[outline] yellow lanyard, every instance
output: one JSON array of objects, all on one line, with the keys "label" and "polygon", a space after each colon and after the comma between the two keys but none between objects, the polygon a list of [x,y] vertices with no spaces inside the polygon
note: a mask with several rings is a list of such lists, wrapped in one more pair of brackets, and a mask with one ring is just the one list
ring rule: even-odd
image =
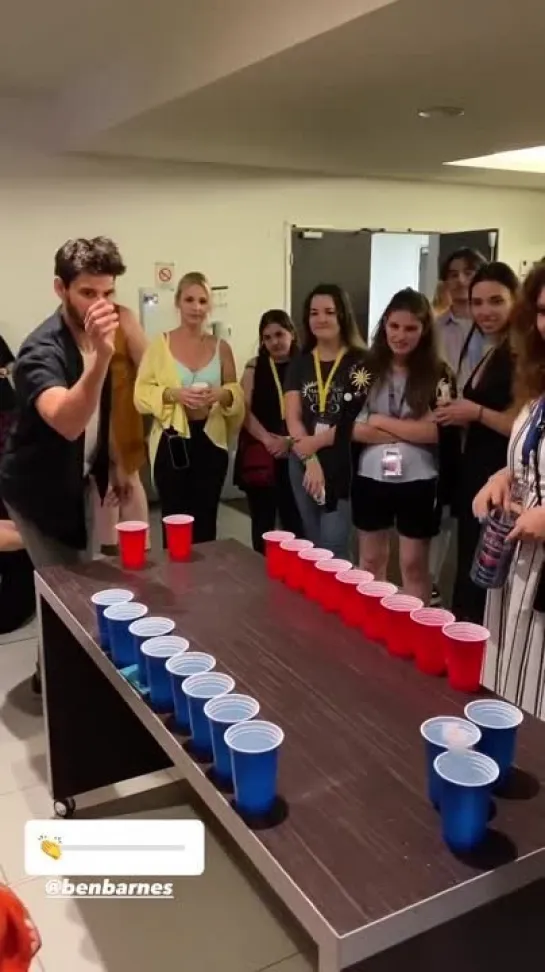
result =
[{"label": "yellow lanyard", "polygon": [[285,418],[285,408],[284,393],[278,372],[276,364],[270,356],[269,361],[273,377],[278,394],[280,407],[281,417],[283,421]]},{"label": "yellow lanyard", "polygon": [[324,385],[320,361],[316,347],[313,351],[314,364],[318,394],[319,414],[322,418],[325,415],[328,397],[334,376],[346,352],[345,348],[339,351]]}]

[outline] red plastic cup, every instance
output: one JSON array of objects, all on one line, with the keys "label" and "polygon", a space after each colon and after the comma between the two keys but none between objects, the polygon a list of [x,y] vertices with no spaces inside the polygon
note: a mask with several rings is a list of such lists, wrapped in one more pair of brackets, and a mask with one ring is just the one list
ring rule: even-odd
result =
[{"label": "red plastic cup", "polygon": [[304,568],[303,564],[298,555],[303,550],[310,549],[314,546],[311,541],[299,539],[292,539],[280,543],[281,554],[285,559],[281,562],[281,567],[284,573],[284,579],[287,586],[293,590],[300,590],[302,586],[303,572]]},{"label": "red plastic cup", "polygon": [[281,543],[286,541],[295,539],[295,535],[291,532],[274,530],[267,532],[262,537],[265,543],[266,570],[270,578],[279,580],[283,578],[283,560],[280,548]]},{"label": "red plastic cup", "polygon": [[315,597],[325,611],[334,612],[340,610],[343,589],[337,578],[337,574],[348,572],[352,567],[351,562],[347,560],[335,559],[329,559],[316,562],[316,578],[317,582],[315,590]]},{"label": "red plastic cup", "polygon": [[449,611],[439,608],[425,607],[419,610],[412,612],[411,617],[413,623],[414,653],[416,667],[425,674],[440,676],[446,672],[446,640],[442,629],[455,621],[455,616]]},{"label": "red plastic cup", "polygon": [[171,561],[184,561],[189,559],[192,545],[194,517],[186,514],[173,514],[163,518],[163,522],[165,526],[168,551]]},{"label": "red plastic cup", "polygon": [[386,597],[381,600],[381,606],[384,612],[384,632],[386,644],[390,653],[396,657],[408,659],[413,657],[414,649],[413,623],[411,617],[411,613],[423,608],[423,600],[400,592]]},{"label": "red plastic cup", "polygon": [[313,547],[299,552],[298,556],[301,562],[302,572],[302,579],[301,588],[303,592],[307,597],[312,598],[317,583],[315,565],[319,562],[333,559],[333,553],[327,549]]},{"label": "red plastic cup", "polygon": [[443,631],[446,641],[446,656],[448,679],[452,688],[465,692],[475,692],[480,689],[482,668],[484,653],[490,632],[483,626],[467,622],[455,622],[444,626]]},{"label": "red plastic cup", "polygon": [[374,580],[374,575],[370,572],[358,569],[351,569],[337,575],[337,580],[341,586],[340,595],[340,614],[342,619],[348,626],[355,627],[359,627],[361,620],[361,610],[360,595],[358,591],[358,586],[368,583]]},{"label": "red plastic cup", "polygon": [[359,586],[357,590],[361,598],[361,606],[360,619],[361,629],[366,638],[371,641],[383,642],[385,634],[385,625],[384,610],[381,604],[382,599],[398,593],[397,585],[386,582],[373,581]]},{"label": "red plastic cup", "polygon": [[118,532],[120,555],[122,566],[126,569],[134,570],[143,568],[146,561],[146,544],[149,525],[143,521],[125,521],[115,525]]}]

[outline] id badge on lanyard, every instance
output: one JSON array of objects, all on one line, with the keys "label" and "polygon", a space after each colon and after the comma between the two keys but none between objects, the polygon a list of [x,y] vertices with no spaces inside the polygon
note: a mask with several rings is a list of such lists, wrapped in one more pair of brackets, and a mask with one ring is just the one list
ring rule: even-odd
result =
[{"label": "id badge on lanyard", "polygon": [[273,359],[269,356],[269,362],[273,378],[278,396],[280,412],[282,423],[285,419],[285,407],[284,392],[276,364]]},{"label": "id badge on lanyard", "polygon": [[321,365],[317,349],[314,349],[313,354],[315,372],[318,397],[319,416],[315,425],[315,434],[319,434],[329,430],[330,426],[326,419],[327,404],[329,393],[331,389],[333,379],[346,352],[346,349],[341,349],[338,353],[325,383],[324,383],[322,374]]},{"label": "id badge on lanyard", "polygon": [[545,427],[545,397],[538,402],[532,417],[522,447],[522,475],[515,478],[511,489],[511,498],[513,503],[520,506],[526,506],[530,490],[530,463],[535,462]]},{"label": "id badge on lanyard", "polygon": [[[400,478],[403,474],[403,458],[402,453],[399,447],[394,445],[384,447],[381,460],[382,476],[386,479]],[[395,394],[393,384],[390,379],[388,390],[388,400],[389,410],[390,416],[400,419],[405,399],[405,393],[404,391],[398,405],[395,401]]]},{"label": "id badge on lanyard", "polygon": [[403,468],[402,453],[398,447],[393,446],[391,447],[385,447],[382,454],[382,472],[383,478],[398,478],[402,476],[403,472]]}]

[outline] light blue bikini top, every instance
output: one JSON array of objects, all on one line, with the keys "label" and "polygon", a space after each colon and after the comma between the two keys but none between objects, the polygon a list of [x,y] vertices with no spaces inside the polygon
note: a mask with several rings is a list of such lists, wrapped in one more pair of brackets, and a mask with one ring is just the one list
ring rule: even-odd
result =
[{"label": "light blue bikini top", "polygon": [[183,387],[189,387],[197,383],[205,383],[212,387],[220,386],[222,382],[220,351],[219,340],[216,345],[215,353],[210,361],[202,368],[194,372],[176,359],[176,364],[179,376]]}]

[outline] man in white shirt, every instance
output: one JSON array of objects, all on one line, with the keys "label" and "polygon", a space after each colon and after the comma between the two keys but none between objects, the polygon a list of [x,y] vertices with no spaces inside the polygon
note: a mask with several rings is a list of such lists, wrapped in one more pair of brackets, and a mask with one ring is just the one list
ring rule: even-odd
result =
[{"label": "man in white shirt", "polygon": [[480,334],[474,332],[469,303],[469,288],[474,275],[486,261],[479,252],[470,248],[461,248],[448,256],[440,268],[440,279],[445,284],[450,300],[450,308],[437,319],[436,323],[441,353],[457,377],[460,369],[462,353],[469,338],[472,346],[468,351],[468,358],[479,354]]}]

